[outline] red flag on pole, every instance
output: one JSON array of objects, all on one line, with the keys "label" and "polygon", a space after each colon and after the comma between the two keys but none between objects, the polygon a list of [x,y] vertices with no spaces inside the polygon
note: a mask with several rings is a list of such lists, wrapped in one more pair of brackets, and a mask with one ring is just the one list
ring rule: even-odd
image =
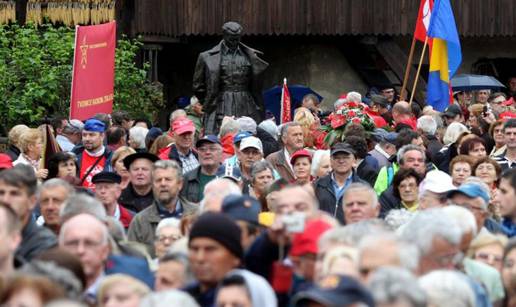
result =
[{"label": "red flag on pole", "polygon": [[[414,34],[415,38],[423,43],[425,40],[427,35],[427,31],[430,23],[430,19],[433,8],[434,0],[421,0],[416,23],[416,26]],[[429,42],[430,44],[430,39]]]},{"label": "red flag on pole", "polygon": [[289,91],[287,85],[287,80],[288,79],[284,78],[281,97],[281,119],[280,124],[286,123],[291,121],[291,99]]},{"label": "red flag on pole", "polygon": [[111,113],[112,109],[114,89],[114,76],[115,56],[116,34],[116,22],[105,23],[105,24],[89,26],[76,26],[75,47],[71,93],[70,118],[74,119],[85,120],[90,118],[97,113]]}]

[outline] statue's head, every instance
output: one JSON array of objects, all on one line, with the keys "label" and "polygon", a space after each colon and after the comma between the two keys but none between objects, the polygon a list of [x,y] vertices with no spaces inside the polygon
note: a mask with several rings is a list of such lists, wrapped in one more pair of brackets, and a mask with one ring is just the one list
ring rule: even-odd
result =
[{"label": "statue's head", "polygon": [[227,22],[222,26],[223,34],[223,38],[225,43],[227,47],[231,49],[235,49],[238,47],[242,33],[243,29],[241,25],[236,22],[230,21],[231,22]]}]

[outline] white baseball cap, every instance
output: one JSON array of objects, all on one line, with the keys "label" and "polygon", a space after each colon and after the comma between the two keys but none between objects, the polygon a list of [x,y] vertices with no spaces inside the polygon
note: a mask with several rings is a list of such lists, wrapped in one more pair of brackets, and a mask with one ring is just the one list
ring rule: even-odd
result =
[{"label": "white baseball cap", "polygon": [[243,138],[240,144],[240,148],[239,148],[241,151],[247,148],[254,148],[258,149],[263,155],[263,148],[261,140],[256,137],[252,136],[248,136],[250,137]]},{"label": "white baseball cap", "polygon": [[432,170],[426,174],[425,179],[420,183],[419,190],[420,194],[425,191],[429,191],[441,194],[456,189],[452,182],[452,177],[446,173],[442,171],[438,170]]}]

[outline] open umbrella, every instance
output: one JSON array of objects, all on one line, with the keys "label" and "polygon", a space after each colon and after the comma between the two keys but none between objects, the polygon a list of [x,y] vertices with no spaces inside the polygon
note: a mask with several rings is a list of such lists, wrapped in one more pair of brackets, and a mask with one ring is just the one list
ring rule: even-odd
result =
[{"label": "open umbrella", "polygon": [[[280,105],[281,99],[282,86],[278,85],[264,91],[263,90],[262,96],[264,101],[265,109],[270,111],[274,114],[277,124],[279,124],[281,107]],[[303,85],[288,85],[289,92],[291,97],[291,102],[292,118],[295,109],[301,105],[303,97],[308,94],[313,94],[317,96],[320,102],[323,100],[323,97],[308,87]]]},{"label": "open umbrella", "polygon": [[487,89],[495,89],[504,88],[505,86],[495,78],[491,76],[483,75],[463,74],[459,74],[452,78],[451,82],[451,86],[453,91],[467,91]]}]

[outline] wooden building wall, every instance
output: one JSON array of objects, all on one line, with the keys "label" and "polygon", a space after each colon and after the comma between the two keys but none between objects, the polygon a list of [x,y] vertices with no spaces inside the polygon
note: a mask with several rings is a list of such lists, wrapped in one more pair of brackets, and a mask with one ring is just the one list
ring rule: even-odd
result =
[{"label": "wooden building wall", "polygon": [[[222,23],[231,20],[241,22],[247,35],[407,35],[412,34],[420,0],[133,0],[130,10],[135,10],[129,23],[130,33],[166,37],[176,37],[194,35],[219,35]],[[516,34],[516,0],[452,0],[457,23],[460,33],[465,36],[512,36]]]}]

